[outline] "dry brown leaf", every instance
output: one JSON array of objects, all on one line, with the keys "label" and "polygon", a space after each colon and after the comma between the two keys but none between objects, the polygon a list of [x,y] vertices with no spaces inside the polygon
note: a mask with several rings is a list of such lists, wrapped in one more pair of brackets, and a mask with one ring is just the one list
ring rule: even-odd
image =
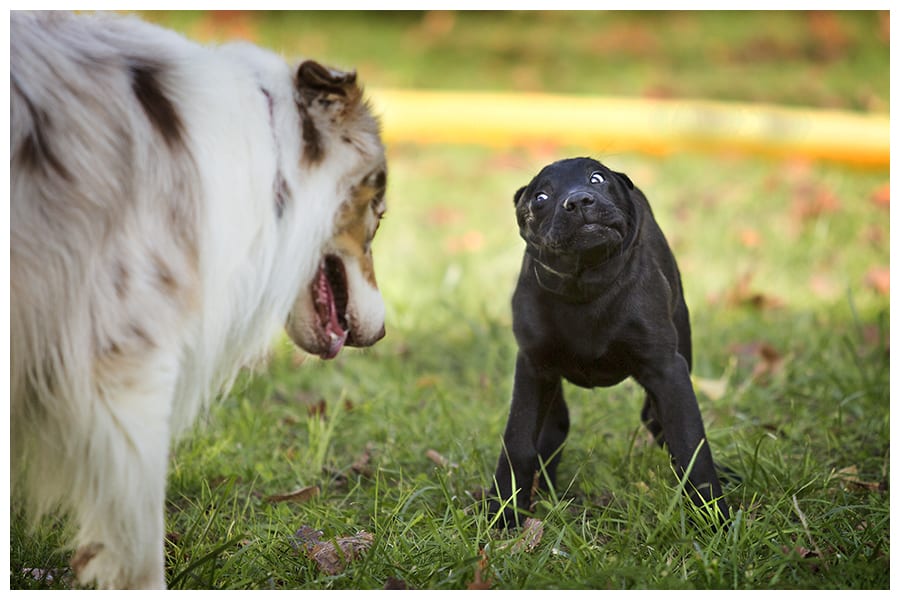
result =
[{"label": "dry brown leaf", "polygon": [[437,465],[441,467],[458,468],[458,464],[451,462],[442,455],[435,450],[430,449],[425,452],[427,458],[428,458]]},{"label": "dry brown leaf", "polygon": [[882,208],[889,209],[890,207],[890,184],[886,183],[874,191],[871,197],[872,203]]},{"label": "dry brown leaf", "polygon": [[724,292],[722,299],[726,305],[735,307],[740,306],[746,306],[760,310],[773,309],[784,307],[784,302],[775,296],[756,291],[751,288],[753,277],[753,272],[746,272],[733,284],[731,288]]},{"label": "dry brown leaf", "polygon": [[791,213],[797,223],[803,224],[828,214],[832,214],[840,210],[841,204],[837,196],[828,189],[809,183],[798,186],[794,192],[794,198],[791,205]]},{"label": "dry brown leaf", "polygon": [[398,578],[393,577],[389,577],[386,581],[383,589],[388,590],[406,590],[410,589],[407,583],[403,580]]},{"label": "dry brown leaf", "polygon": [[866,285],[880,294],[887,296],[890,294],[890,267],[873,267],[866,273],[865,280]]},{"label": "dry brown leaf", "polygon": [[818,556],[816,552],[802,546],[795,546],[792,548],[785,545],[781,545],[781,550],[783,554],[788,555],[792,553],[796,553],[800,558],[814,558]]},{"label": "dry brown leaf", "polygon": [[369,442],[362,453],[351,466],[351,470],[356,473],[365,477],[371,477],[372,473],[372,469],[370,465],[371,457],[371,452],[373,448],[373,444]]},{"label": "dry brown leaf", "polygon": [[703,394],[711,400],[715,401],[724,397],[727,391],[728,383],[728,378],[724,376],[720,378],[716,379],[698,377],[694,376],[692,379],[695,390]]},{"label": "dry brown leaf", "polygon": [[884,491],[885,488],[882,482],[872,481],[866,481],[858,477],[858,466],[852,465],[836,472],[837,478],[845,484],[851,486],[871,491]]},{"label": "dry brown leaf", "polygon": [[417,389],[422,389],[436,386],[442,379],[437,375],[431,374],[427,374],[422,376],[416,380],[415,385]]},{"label": "dry brown leaf", "polygon": [[374,542],[374,536],[370,533],[361,531],[352,536],[338,538],[325,542],[318,541],[307,546],[307,556],[315,562],[320,570],[329,575],[335,575],[344,571],[349,563],[361,557],[371,546]]},{"label": "dry brown leaf", "polygon": [[742,246],[750,249],[759,247],[761,243],[761,234],[754,228],[746,227],[739,230],[739,239]]},{"label": "dry brown leaf", "polygon": [[746,366],[748,362],[753,364],[752,379],[758,382],[764,382],[770,377],[779,373],[783,370],[785,358],[774,346],[764,341],[758,341],[742,344],[733,344],[729,347],[729,351],[738,358],[738,361]]},{"label": "dry brown leaf", "polygon": [[477,252],[483,248],[485,241],[484,235],[481,231],[475,230],[470,230],[460,235],[449,237],[445,242],[445,247],[449,253],[454,254],[469,252]]},{"label": "dry brown leaf", "polygon": [[489,560],[483,548],[479,550],[479,559],[476,564],[473,581],[466,586],[471,590],[485,590],[490,589],[493,583],[489,573]]},{"label": "dry brown leaf", "polygon": [[544,528],[542,520],[529,517],[523,523],[521,535],[515,540],[510,540],[500,545],[499,549],[509,549],[511,554],[522,552],[530,552],[539,544],[543,536]]},{"label": "dry brown leaf", "polygon": [[279,494],[274,494],[266,497],[265,500],[270,503],[294,502],[299,503],[305,502],[319,495],[321,489],[316,485],[300,488],[290,492]]},{"label": "dry brown leaf", "polygon": [[307,406],[307,412],[309,417],[317,417],[323,419],[327,418],[327,402],[323,399],[321,399],[316,402],[310,403]]},{"label": "dry brown leaf", "polygon": [[308,550],[319,542],[324,532],[305,525],[304,525],[295,532],[292,544],[296,547]]}]

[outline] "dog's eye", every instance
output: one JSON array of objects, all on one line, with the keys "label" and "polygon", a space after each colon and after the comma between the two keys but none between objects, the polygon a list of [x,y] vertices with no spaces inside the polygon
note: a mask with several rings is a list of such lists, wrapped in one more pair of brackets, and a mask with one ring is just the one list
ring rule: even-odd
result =
[{"label": "dog's eye", "polygon": [[549,198],[548,194],[541,192],[535,196],[534,201],[533,201],[536,206],[540,206],[541,205]]},{"label": "dog's eye", "polygon": [[593,172],[590,177],[590,182],[593,184],[598,184],[604,182],[605,180],[601,173],[599,172]]}]

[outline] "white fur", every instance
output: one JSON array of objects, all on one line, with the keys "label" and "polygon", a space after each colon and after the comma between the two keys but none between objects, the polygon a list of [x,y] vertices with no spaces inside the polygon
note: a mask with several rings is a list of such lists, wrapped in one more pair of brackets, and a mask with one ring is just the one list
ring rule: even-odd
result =
[{"label": "white fur", "polygon": [[[170,441],[189,426],[207,402],[230,384],[239,368],[260,359],[294,307],[301,305],[333,232],[336,213],[356,183],[384,161],[378,133],[361,135],[355,145],[330,143],[322,161],[305,166],[292,70],[279,57],[247,44],[208,49],[133,18],[15,14],[11,15],[11,437],[14,492],[28,502],[35,517],[56,509],[69,513],[76,525],[74,566],[81,582],[112,588],[163,588],[163,508]],[[158,76],[183,126],[183,143],[168,146],[135,99],[122,57],[163,65]],[[376,289],[353,300],[358,339],[370,342],[383,325],[384,308]],[[280,171],[291,193],[280,219],[274,208],[273,182]],[[69,178],[56,171],[48,155],[33,151],[41,135]],[[314,331],[297,341],[315,351]],[[362,278],[347,261],[348,280]]]}]

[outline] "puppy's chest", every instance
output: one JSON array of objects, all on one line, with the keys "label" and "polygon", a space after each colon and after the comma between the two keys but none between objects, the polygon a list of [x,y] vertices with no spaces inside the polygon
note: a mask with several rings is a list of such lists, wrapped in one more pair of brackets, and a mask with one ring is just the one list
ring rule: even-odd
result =
[{"label": "puppy's chest", "polygon": [[547,374],[558,375],[581,387],[604,387],[617,384],[630,375],[627,346],[616,337],[616,328],[600,319],[586,318],[582,315],[562,313],[543,319],[539,322],[521,323],[516,329],[520,350],[526,354],[537,368]]}]

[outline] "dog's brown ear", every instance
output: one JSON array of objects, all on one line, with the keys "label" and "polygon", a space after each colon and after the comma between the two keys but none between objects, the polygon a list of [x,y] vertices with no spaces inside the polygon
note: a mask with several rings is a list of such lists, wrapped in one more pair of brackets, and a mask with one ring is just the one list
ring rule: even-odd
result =
[{"label": "dog's brown ear", "polygon": [[296,81],[297,100],[309,108],[318,102],[324,108],[332,109],[337,108],[341,112],[358,105],[362,97],[362,91],[357,84],[357,75],[355,71],[347,72],[328,68],[312,60],[308,60],[299,65]]},{"label": "dog's brown ear", "polygon": [[527,186],[523,186],[516,191],[514,195],[514,205],[517,205],[521,196],[525,190],[526,190]]}]

